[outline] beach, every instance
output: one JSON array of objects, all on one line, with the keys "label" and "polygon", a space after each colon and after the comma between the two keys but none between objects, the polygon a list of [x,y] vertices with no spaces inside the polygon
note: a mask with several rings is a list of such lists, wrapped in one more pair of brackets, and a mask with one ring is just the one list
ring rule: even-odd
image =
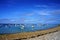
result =
[{"label": "beach", "polygon": [[53,33],[52,33],[41,36],[40,36],[33,38],[28,38],[23,40],[60,40],[60,31],[58,31]]},{"label": "beach", "polygon": [[17,39],[22,40],[28,40],[29,39],[30,40],[30,38],[33,38],[46,35],[52,33],[54,33],[60,31],[60,26],[57,27],[45,30],[40,30],[33,32],[26,32],[13,34],[8,34],[0,35],[0,40],[19,40]]}]

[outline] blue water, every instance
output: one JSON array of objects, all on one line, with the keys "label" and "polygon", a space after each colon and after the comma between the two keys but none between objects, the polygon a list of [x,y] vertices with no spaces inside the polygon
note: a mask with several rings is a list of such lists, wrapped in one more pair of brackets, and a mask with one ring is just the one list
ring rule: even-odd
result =
[{"label": "blue water", "polygon": [[13,26],[4,27],[6,26],[4,26],[0,27],[0,34],[6,34],[17,33],[26,32],[30,32],[40,30],[45,30],[51,28],[57,27],[56,23],[54,26],[54,24],[50,24],[48,25],[44,25],[38,26],[40,25],[34,25],[34,28],[31,27],[31,25],[25,25],[24,29],[21,29],[21,26],[15,26],[17,27]]}]

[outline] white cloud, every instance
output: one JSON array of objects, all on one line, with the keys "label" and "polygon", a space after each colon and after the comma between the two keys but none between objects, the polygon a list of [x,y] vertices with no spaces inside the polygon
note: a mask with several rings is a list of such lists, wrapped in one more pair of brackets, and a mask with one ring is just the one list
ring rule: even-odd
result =
[{"label": "white cloud", "polygon": [[48,11],[39,11],[38,14],[41,15],[50,15]]},{"label": "white cloud", "polygon": [[30,16],[37,15],[51,15],[49,12],[51,11],[43,10],[33,10],[33,12],[26,14],[26,16]]},{"label": "white cloud", "polygon": [[[60,21],[60,19],[59,18],[57,18],[57,16],[56,16],[56,19],[55,16],[53,15],[60,14],[60,10],[33,10],[33,12],[25,14],[26,17],[23,18],[21,18],[17,20],[8,20],[7,21],[5,20],[5,24],[6,22],[10,22],[10,23],[25,23],[28,22],[28,23],[32,23],[33,22],[39,23],[40,21],[41,23],[48,22],[48,23],[54,23],[53,21],[58,21],[59,20]],[[48,18],[45,18],[48,15],[48,16],[54,16],[54,17],[48,17]],[[4,22],[4,20],[0,20],[1,22]],[[37,18],[40,17],[41,15],[43,16],[41,18]],[[38,16],[39,14],[40,16]],[[49,20],[47,21],[47,19]],[[46,15],[46,16],[43,15]],[[37,15],[37,16],[36,15]],[[45,19],[44,18],[45,18]],[[51,19],[51,20],[50,20]],[[56,20],[57,19],[57,20]]]},{"label": "white cloud", "polygon": [[34,10],[34,13],[41,15],[52,15],[50,16],[56,15],[60,15],[60,10]]},{"label": "white cloud", "polygon": [[35,14],[33,13],[30,13],[26,14],[26,16],[31,16]]},{"label": "white cloud", "polygon": [[35,7],[48,7],[48,5],[35,5]]},{"label": "white cloud", "polygon": [[60,14],[60,10],[54,10],[49,13],[54,14],[56,15]]},{"label": "white cloud", "polygon": [[36,10],[33,12],[39,15],[52,15],[48,13],[51,11],[45,10]]}]

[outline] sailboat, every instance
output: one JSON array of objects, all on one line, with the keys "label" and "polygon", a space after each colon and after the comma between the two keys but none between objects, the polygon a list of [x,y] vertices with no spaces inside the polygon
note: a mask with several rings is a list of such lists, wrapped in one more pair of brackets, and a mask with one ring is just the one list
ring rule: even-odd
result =
[{"label": "sailboat", "polygon": [[32,25],[32,31],[34,29],[34,25]]}]

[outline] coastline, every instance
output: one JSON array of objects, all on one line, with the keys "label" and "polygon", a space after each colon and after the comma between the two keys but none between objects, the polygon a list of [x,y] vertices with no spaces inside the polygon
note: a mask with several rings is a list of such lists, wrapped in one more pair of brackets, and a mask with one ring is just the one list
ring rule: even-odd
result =
[{"label": "coastline", "polygon": [[3,40],[7,39],[10,40],[21,39],[34,38],[35,37],[44,35],[55,32],[60,31],[60,26],[46,30],[37,31],[33,32],[24,32],[22,33],[12,34],[0,35],[0,39]]}]

